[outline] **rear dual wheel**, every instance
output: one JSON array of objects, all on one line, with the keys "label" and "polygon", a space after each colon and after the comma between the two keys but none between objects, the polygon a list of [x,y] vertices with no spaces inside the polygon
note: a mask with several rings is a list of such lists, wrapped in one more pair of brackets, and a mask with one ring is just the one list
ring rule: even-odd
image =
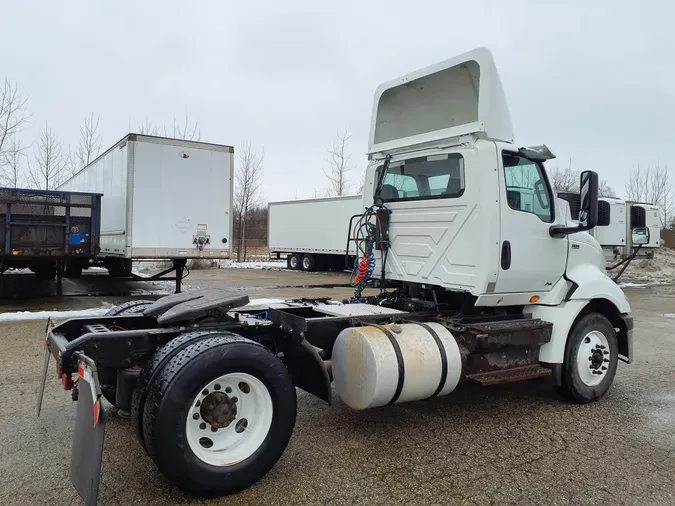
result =
[{"label": "rear dual wheel", "polygon": [[286,367],[277,356],[259,344],[228,332],[220,332],[189,344],[163,363],[145,387],[146,395],[141,412],[142,437],[148,452],[162,473],[183,491],[200,496],[213,497],[234,493],[248,487],[260,479],[274,466],[285,450],[294,429],[297,402],[295,388]]}]

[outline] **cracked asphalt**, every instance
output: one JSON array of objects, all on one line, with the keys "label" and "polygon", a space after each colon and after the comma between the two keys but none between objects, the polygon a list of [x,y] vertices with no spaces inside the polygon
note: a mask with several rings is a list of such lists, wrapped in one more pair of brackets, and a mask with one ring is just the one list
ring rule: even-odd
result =
[{"label": "cracked asphalt", "polygon": [[[100,500],[103,505],[361,505],[393,504],[540,505],[674,505],[675,497],[675,319],[664,315],[675,313],[675,286],[626,289],[635,315],[635,362],[630,365],[620,363],[614,386],[601,402],[582,406],[561,401],[551,389],[536,381],[485,388],[464,383],[448,397],[354,413],[338,399],[332,407],[300,391],[296,432],[280,461],[262,481],[238,495],[205,501],[182,495],[159,474],[136,440],[129,421],[121,419],[106,404],[108,420]],[[35,418],[35,397],[41,368],[44,321],[0,323],[0,355],[5,359],[0,378],[0,504],[82,504],[69,482],[69,461],[75,406],[54,375],[50,373],[41,418]],[[339,297],[345,290],[324,290]],[[271,291],[260,296],[276,296],[282,293]]]}]

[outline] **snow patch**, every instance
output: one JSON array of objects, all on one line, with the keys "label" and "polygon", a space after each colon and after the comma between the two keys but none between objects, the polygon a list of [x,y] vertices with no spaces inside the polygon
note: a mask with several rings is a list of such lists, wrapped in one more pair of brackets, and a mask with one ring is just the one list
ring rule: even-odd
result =
[{"label": "snow patch", "polygon": [[220,263],[220,267],[225,268],[250,269],[263,270],[277,270],[286,268],[286,261],[264,261],[242,262],[238,262],[227,260]]},{"label": "snow patch", "polygon": [[62,311],[55,310],[49,311],[23,311],[4,313],[0,313],[0,322],[15,321],[21,321],[38,320],[50,318],[57,319],[66,319],[80,317],[100,316],[104,314],[113,307],[109,305],[105,307],[82,310]]},{"label": "snow patch", "polygon": [[661,315],[666,318],[675,318],[675,313],[667,313],[665,314]]}]

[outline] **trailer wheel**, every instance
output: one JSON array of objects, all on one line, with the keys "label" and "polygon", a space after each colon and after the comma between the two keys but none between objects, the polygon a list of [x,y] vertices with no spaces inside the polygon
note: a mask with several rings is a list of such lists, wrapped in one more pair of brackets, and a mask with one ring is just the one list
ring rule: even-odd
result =
[{"label": "trailer wheel", "polygon": [[237,492],[248,487],[267,474],[284,452],[294,429],[297,402],[295,389],[287,369],[278,357],[261,345],[233,334],[209,338],[190,345],[167,362],[149,388],[143,416],[144,437],[148,451],[161,472],[184,492],[205,497],[215,497]]},{"label": "trailer wheel", "polygon": [[615,330],[609,320],[600,313],[589,313],[581,318],[573,327],[567,341],[563,366],[561,387],[557,389],[562,395],[570,400],[580,403],[594,402],[602,398],[612,385],[616,373],[618,362],[618,343]]},{"label": "trailer wheel", "polygon": [[82,274],[83,268],[82,263],[76,260],[68,259],[65,264],[64,273],[64,277],[69,278],[80,278]]},{"label": "trailer wheel", "polygon": [[301,257],[297,253],[293,253],[288,257],[287,261],[289,269],[296,270],[300,268],[301,261]]},{"label": "trailer wheel", "polygon": [[196,331],[183,334],[171,340],[166,344],[157,350],[150,360],[145,368],[141,370],[132,394],[130,415],[143,449],[147,451],[143,434],[143,411],[145,406],[147,395],[147,388],[154,380],[158,372],[161,371],[165,364],[177,354],[195,342],[217,335],[221,335],[223,332],[213,331]]},{"label": "trailer wheel", "polygon": [[316,260],[314,256],[314,255],[309,254],[305,254],[302,258],[302,262],[301,267],[302,270],[308,272],[314,271],[316,268]]}]

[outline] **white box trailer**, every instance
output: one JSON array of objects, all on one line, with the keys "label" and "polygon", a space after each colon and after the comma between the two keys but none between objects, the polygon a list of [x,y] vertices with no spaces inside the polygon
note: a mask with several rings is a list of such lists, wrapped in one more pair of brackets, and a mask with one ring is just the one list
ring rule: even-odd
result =
[{"label": "white box trailer", "polygon": [[234,167],[232,146],[159,137],[130,133],[60,186],[59,190],[102,193],[101,226],[101,260],[113,276],[131,276],[131,260],[156,259],[173,260],[179,277],[188,258],[226,259],[231,257],[232,211]]},{"label": "white box trailer", "polygon": [[[631,231],[636,228],[649,228],[649,243],[641,245],[638,255],[653,256],[654,250],[660,246],[660,236],[661,222],[658,206],[647,203],[631,201],[613,197],[599,197],[599,216],[598,225],[590,232],[602,247],[606,257],[611,260],[620,257],[627,257],[634,252]],[[575,192],[559,192],[558,196],[569,203],[574,221],[578,221],[579,205],[579,194]]]},{"label": "white box trailer", "polygon": [[[280,258],[286,254],[288,268],[308,271],[321,270],[343,270],[346,266],[346,258],[349,223],[352,216],[360,215],[364,212],[363,195],[271,202],[268,206],[268,247],[270,254]],[[349,248],[350,265],[356,255],[355,243],[350,241]]]}]

